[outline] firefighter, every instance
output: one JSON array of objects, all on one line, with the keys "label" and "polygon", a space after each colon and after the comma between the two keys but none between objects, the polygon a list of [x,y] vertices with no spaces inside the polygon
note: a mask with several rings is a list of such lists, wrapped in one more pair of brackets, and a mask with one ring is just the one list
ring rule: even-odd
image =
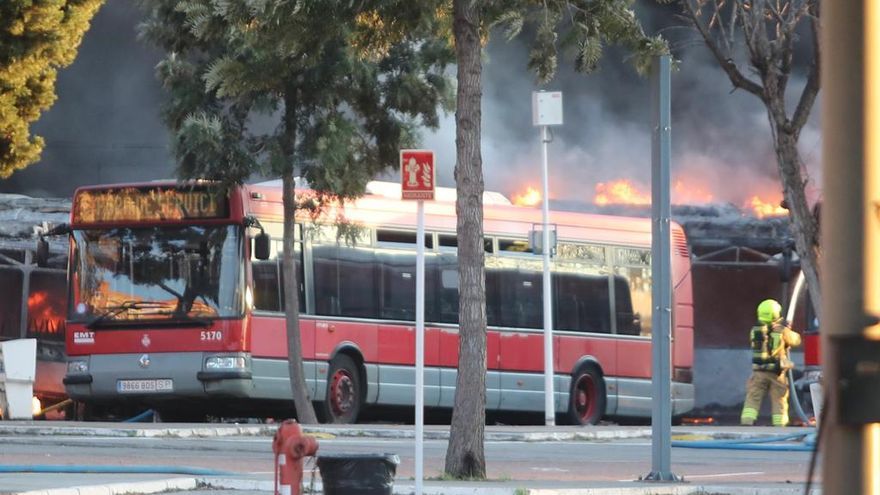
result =
[{"label": "firefighter", "polygon": [[752,354],[752,374],[748,380],[745,401],[741,415],[741,424],[751,426],[757,419],[763,397],[769,392],[771,400],[772,418],[772,426],[786,426],[788,422],[788,408],[789,388],[787,371],[792,368],[793,364],[789,357],[789,348],[800,345],[801,337],[789,327],[781,315],[781,306],[776,300],[768,299],[761,302],[757,308],[758,323],[750,330],[750,338]]}]

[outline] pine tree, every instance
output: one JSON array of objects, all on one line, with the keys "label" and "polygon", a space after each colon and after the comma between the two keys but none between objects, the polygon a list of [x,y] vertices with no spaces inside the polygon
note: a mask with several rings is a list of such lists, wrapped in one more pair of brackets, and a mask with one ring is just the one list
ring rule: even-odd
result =
[{"label": "pine tree", "polygon": [[58,69],[68,66],[74,61],[79,46],[91,20],[105,0],[3,0],[0,4],[0,179],[39,160],[44,144],[44,138],[30,135],[30,126],[55,102],[55,82]]},{"label": "pine tree", "polygon": [[[299,422],[314,423],[316,419],[303,375],[293,243],[297,199],[294,192],[294,176],[303,176],[318,194],[309,204],[319,209],[328,202],[353,198],[363,193],[367,181],[380,172],[398,163],[399,148],[415,146],[418,126],[437,127],[438,111],[451,96],[444,70],[453,59],[445,41],[420,36],[434,31],[434,21],[424,19],[411,2],[314,0],[309,2],[277,0],[155,0],[142,2],[151,15],[141,27],[142,35],[169,53],[156,69],[170,96],[162,114],[174,134],[174,148],[181,178],[205,178],[238,184],[254,174],[282,176],[284,217],[283,272],[291,384]],[[395,9],[395,21],[386,23],[380,13],[384,9]]]}]

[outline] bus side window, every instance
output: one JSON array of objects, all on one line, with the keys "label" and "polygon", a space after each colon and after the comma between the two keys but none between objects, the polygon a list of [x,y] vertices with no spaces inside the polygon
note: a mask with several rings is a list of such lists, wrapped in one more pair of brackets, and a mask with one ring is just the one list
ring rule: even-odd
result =
[{"label": "bus side window", "polygon": [[542,272],[526,269],[510,268],[497,270],[498,278],[499,295],[498,299],[500,322],[501,326],[520,328],[543,328]]},{"label": "bus side window", "polygon": [[[435,291],[437,321],[441,323],[457,324],[459,313],[459,279],[457,257],[456,255],[441,254],[437,257],[436,270],[439,275],[436,279],[436,293]],[[430,299],[426,298],[426,304],[430,304]]]},{"label": "bus side window", "polygon": [[615,293],[615,315],[618,334],[631,335],[650,336],[652,331],[652,287],[650,257],[650,250],[637,248],[621,248],[615,248],[615,265],[613,269]]},{"label": "bus side window", "polygon": [[339,281],[338,264],[335,259],[335,247],[331,245],[315,245],[312,252],[314,263],[314,285],[316,314],[321,315],[337,316],[341,314],[338,290]]},{"label": "bus side window", "polygon": [[258,310],[269,311],[281,311],[281,285],[280,272],[277,258],[263,261],[254,261],[252,265],[254,308]]},{"label": "bus side window", "polygon": [[379,316],[375,252],[370,248],[361,248],[335,244],[316,245],[313,250],[315,289],[315,306],[317,315],[340,316],[362,318],[378,318]]},{"label": "bus side window", "polygon": [[615,295],[615,310],[617,322],[617,330],[618,334],[627,335],[640,335],[642,330],[640,318],[638,314],[633,311],[631,294],[629,285],[626,279],[618,275],[614,279]]},{"label": "bus side window", "polygon": [[414,253],[403,251],[391,251],[377,254],[377,261],[380,266],[380,318],[386,319],[410,321],[415,320],[415,298],[416,270]]},{"label": "bus side window", "polygon": [[28,312],[27,337],[45,340],[52,340],[64,342],[65,323],[64,319],[67,312],[67,276],[60,270],[50,272],[38,271],[31,273],[30,294],[28,298]]},{"label": "bus side window", "polygon": [[561,330],[569,330],[598,333],[611,333],[609,291],[608,280],[607,276],[593,275],[582,273],[554,273],[555,288],[556,318],[555,327]]},{"label": "bus side window", "polygon": [[[416,256],[414,252],[389,250],[376,254],[380,272],[380,318],[385,319],[408,321],[415,321]],[[435,256],[427,254],[425,258],[425,321],[436,321],[434,287],[436,286],[437,268]]]},{"label": "bus side window", "polygon": [[555,319],[554,324],[554,329],[576,331],[585,331],[586,322],[584,322],[586,301],[578,297],[577,284],[577,275],[568,273],[553,273],[553,283],[555,291],[554,304]]},{"label": "bus side window", "polygon": [[[282,242],[279,238],[271,240],[270,259],[266,260],[252,259],[252,268],[254,299],[254,308],[258,310],[278,312],[284,310],[284,299],[282,249]],[[298,241],[295,245],[295,254],[296,266],[299,289],[299,309],[301,313],[305,311],[305,305],[303,289],[303,277],[301,245]]]},{"label": "bus side window", "polygon": [[500,282],[501,278],[501,270],[496,268],[487,267],[485,271],[486,308],[487,314],[487,324],[490,326],[502,326],[502,310]]},{"label": "bus side window", "polygon": [[541,272],[522,269],[518,271],[517,297],[516,300],[519,313],[519,326],[526,328],[543,328],[543,281]]},{"label": "bus side window", "polygon": [[17,267],[0,265],[0,294],[2,294],[2,298],[0,298],[0,340],[15,339],[22,338],[21,331],[21,310],[23,275],[21,270]]}]

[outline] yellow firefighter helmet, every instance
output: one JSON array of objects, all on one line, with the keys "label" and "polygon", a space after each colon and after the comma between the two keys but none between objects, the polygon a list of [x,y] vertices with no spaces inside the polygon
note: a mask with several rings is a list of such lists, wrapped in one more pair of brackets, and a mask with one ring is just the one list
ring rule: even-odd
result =
[{"label": "yellow firefighter helmet", "polygon": [[780,303],[773,299],[766,299],[759,304],[757,308],[757,317],[759,321],[766,324],[778,320],[781,316],[781,311],[782,309]]}]

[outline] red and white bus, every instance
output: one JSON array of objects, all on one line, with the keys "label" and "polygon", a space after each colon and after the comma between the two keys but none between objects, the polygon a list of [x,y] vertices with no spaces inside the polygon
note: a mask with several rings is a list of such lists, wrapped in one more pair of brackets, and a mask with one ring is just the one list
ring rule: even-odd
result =
[{"label": "red and white bus", "polygon": [[[68,370],[64,380],[69,396],[96,410],[120,405],[156,408],[166,419],[234,415],[268,416],[291,409],[281,274],[282,205],[280,180],[243,186],[219,198],[201,184],[154,183],[87,187],[76,191],[71,218],[70,297],[67,339]],[[415,386],[415,203],[399,201],[399,188],[392,183],[371,183],[367,195],[345,207],[343,216],[357,228],[340,237],[336,223],[313,221],[305,215],[295,231],[304,368],[310,395],[328,422],[354,422],[367,406],[414,406]],[[591,424],[606,416],[651,417],[651,220],[553,211],[559,241],[553,264],[555,409],[572,424]],[[487,411],[543,411],[542,259],[528,248],[528,232],[541,221],[541,210],[515,206],[498,194],[486,193],[485,224],[487,315]],[[425,406],[452,408],[458,362],[458,285],[455,205],[449,190],[439,189],[438,200],[426,203],[426,265]],[[673,414],[680,415],[693,408],[693,311],[689,256],[683,230],[675,224],[672,231],[673,315]],[[253,256],[254,218],[271,237],[271,256],[264,261]]]}]

